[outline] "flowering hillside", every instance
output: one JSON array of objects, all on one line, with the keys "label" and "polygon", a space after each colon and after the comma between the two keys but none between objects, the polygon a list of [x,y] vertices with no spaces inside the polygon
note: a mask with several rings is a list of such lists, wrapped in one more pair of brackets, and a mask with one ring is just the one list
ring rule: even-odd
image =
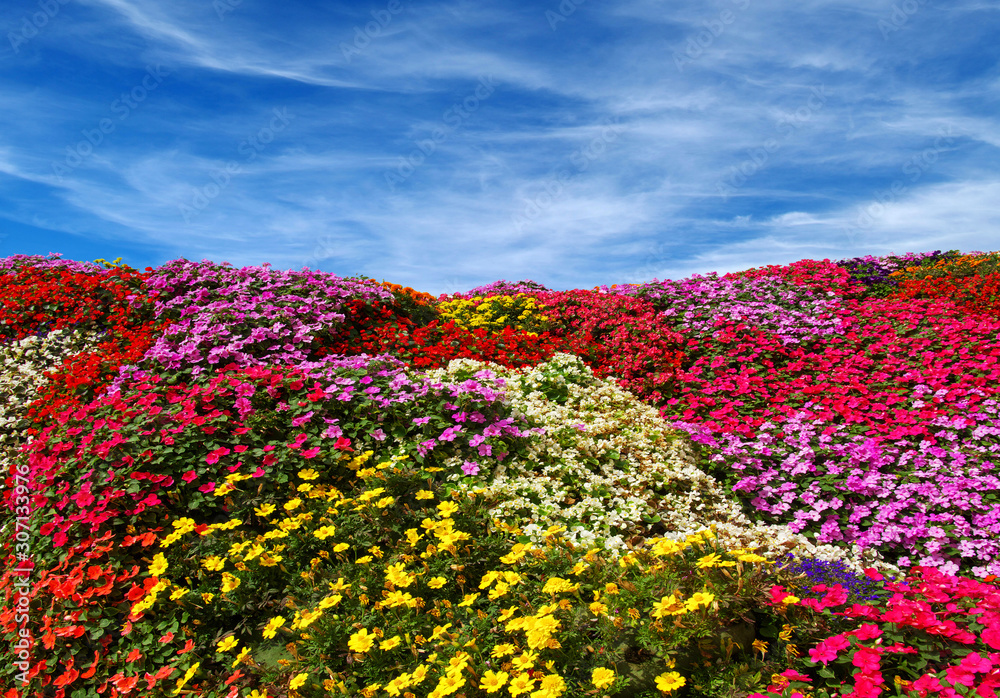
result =
[{"label": "flowering hillside", "polygon": [[183,696],[273,698],[325,696],[661,696],[995,695],[1000,677],[1000,318],[997,306],[1000,253],[933,253],[832,262],[807,260],[732,274],[567,291],[504,281],[442,298],[370,278],[179,260],[143,272],[115,263],[18,256],[0,260],[0,489],[3,697]]}]

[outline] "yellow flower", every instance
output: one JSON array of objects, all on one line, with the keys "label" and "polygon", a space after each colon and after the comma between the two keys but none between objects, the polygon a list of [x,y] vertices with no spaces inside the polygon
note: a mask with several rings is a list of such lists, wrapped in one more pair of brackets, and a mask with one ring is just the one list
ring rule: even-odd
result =
[{"label": "yellow flower", "polygon": [[368,633],[367,628],[362,628],[361,630],[351,635],[348,644],[351,650],[362,654],[368,652],[374,644],[374,635]]},{"label": "yellow flower", "polygon": [[656,677],[656,685],[659,690],[663,692],[670,692],[686,684],[686,679],[676,672],[667,672]]},{"label": "yellow flower", "polygon": [[261,517],[267,517],[276,510],[275,504],[267,503],[255,509],[254,512],[257,515]]},{"label": "yellow flower", "polygon": [[202,593],[201,596],[203,600],[206,604],[211,602],[214,598],[214,594],[212,593]]},{"label": "yellow flower", "polygon": [[483,577],[479,585],[479,589],[484,589],[488,587],[501,576],[501,573],[496,571],[488,571]]},{"label": "yellow flower", "polygon": [[616,677],[615,672],[603,667],[598,667],[593,670],[592,675],[592,684],[599,689],[605,688],[614,683]]},{"label": "yellow flower", "polygon": [[432,499],[434,496],[432,492],[428,490],[421,490],[416,493],[415,498],[418,500]]},{"label": "yellow flower", "polygon": [[417,602],[413,596],[407,593],[396,590],[392,592],[388,593],[383,603],[387,608],[392,608],[405,605],[408,606],[415,606]]},{"label": "yellow flower", "polygon": [[589,605],[590,611],[595,615],[599,616],[607,614],[608,608],[605,604],[595,601]]},{"label": "yellow flower", "polygon": [[520,674],[512,679],[508,687],[508,690],[513,697],[531,691],[535,682],[526,674]]},{"label": "yellow flower", "polygon": [[671,594],[670,596],[664,597],[653,605],[652,618],[662,618],[667,615],[683,615],[685,612],[685,605],[677,598],[675,594]]},{"label": "yellow flower", "polygon": [[157,553],[153,558],[149,571],[150,575],[154,577],[159,577],[165,572],[168,566],[168,563],[165,557],[162,553]]},{"label": "yellow flower", "polygon": [[579,584],[570,584],[567,580],[556,577],[550,577],[542,589],[543,593],[554,594],[562,592],[574,592],[579,588]]},{"label": "yellow flower", "polygon": [[333,552],[337,553],[342,552],[350,548],[349,544],[345,543],[340,543],[333,547]]},{"label": "yellow flower", "polygon": [[429,580],[427,584],[431,589],[438,589],[442,587],[447,583],[447,579],[444,577],[438,576]]},{"label": "yellow flower", "polygon": [[502,671],[496,673],[492,671],[488,670],[483,675],[480,681],[479,687],[489,693],[497,692],[507,681],[509,677],[507,673]]},{"label": "yellow flower", "polygon": [[386,640],[380,642],[379,647],[380,650],[389,650],[393,649],[401,643],[401,639],[398,635]]},{"label": "yellow flower", "polygon": [[217,644],[217,652],[224,652],[229,650],[235,647],[239,643],[235,636],[231,635],[226,637]]},{"label": "yellow flower", "polygon": [[410,586],[416,579],[416,574],[405,572],[405,563],[396,563],[386,567],[386,580],[394,586],[404,588]]},{"label": "yellow flower", "polygon": [[225,566],[225,559],[218,556],[211,556],[206,558],[202,561],[202,565],[209,571],[219,571]]},{"label": "yellow flower", "polygon": [[706,592],[696,592],[687,600],[685,605],[689,611],[693,611],[702,606],[707,606],[713,602],[715,598],[713,594]]},{"label": "yellow flower", "polygon": [[464,600],[457,605],[460,607],[471,606],[480,595],[479,593],[474,593],[465,595]]},{"label": "yellow flower", "polygon": [[295,690],[304,685],[308,677],[308,673],[304,672],[299,674],[292,678],[289,684],[289,689]]},{"label": "yellow flower", "polygon": [[767,558],[754,554],[747,553],[749,554],[742,554],[738,556],[738,560],[744,562],[756,563],[767,562]]},{"label": "yellow flower", "polygon": [[619,589],[617,584],[613,583],[608,583],[605,587],[605,593],[609,595],[615,595],[619,593]]},{"label": "yellow flower", "polygon": [[293,498],[284,504],[283,507],[286,511],[291,511],[300,506],[303,501],[299,498]]},{"label": "yellow flower", "polygon": [[538,657],[537,652],[531,651],[527,651],[512,660],[514,667],[520,671],[526,671],[533,666]]},{"label": "yellow flower", "polygon": [[793,595],[786,595],[782,600],[782,604],[794,604],[799,602],[800,598]]},{"label": "yellow flower", "polygon": [[565,681],[559,674],[549,674],[542,678],[541,686],[541,690],[548,691],[550,696],[558,696],[565,691],[566,686]]},{"label": "yellow flower", "polygon": [[385,508],[393,504],[395,500],[393,497],[384,497],[376,502],[376,507],[381,508]]},{"label": "yellow flower", "polygon": [[697,565],[698,568],[707,568],[720,566],[721,558],[718,554],[713,553],[702,557],[698,560]]},{"label": "yellow flower", "polygon": [[495,600],[500,598],[504,596],[508,593],[510,588],[508,584],[504,582],[498,582],[495,588],[489,592],[488,596],[491,600]]},{"label": "yellow flower", "polygon": [[322,527],[318,528],[313,532],[313,536],[322,540],[323,540],[336,534],[336,527],[333,525],[327,525]]},{"label": "yellow flower", "polygon": [[339,594],[335,594],[324,598],[319,602],[318,607],[321,609],[325,609],[335,607],[341,600],[343,596]]},{"label": "yellow flower", "polygon": [[197,662],[190,667],[189,667],[182,678],[178,679],[174,693],[176,695],[190,679],[195,673],[200,665],[200,662]]},{"label": "yellow flower", "polygon": [[172,592],[170,596],[170,600],[177,600],[181,598],[188,593],[190,590],[186,588],[179,587]]},{"label": "yellow flower", "polygon": [[448,518],[458,509],[458,505],[453,502],[447,501],[438,504],[437,507],[442,518]]},{"label": "yellow flower", "polygon": [[222,592],[226,593],[239,587],[242,581],[237,577],[227,572],[223,573]]},{"label": "yellow flower", "polygon": [[235,668],[238,664],[246,662],[250,651],[249,647],[243,647],[240,651],[232,664],[232,667]]},{"label": "yellow flower", "polygon": [[503,622],[510,618],[516,611],[516,605],[503,610],[498,618],[498,622]]},{"label": "yellow flower", "polygon": [[263,637],[267,639],[271,639],[275,637],[277,631],[285,622],[285,618],[278,616],[273,618],[268,622],[263,631]]},{"label": "yellow flower", "polygon": [[437,639],[447,634],[447,629],[453,626],[449,623],[444,626],[436,626],[433,631],[430,639],[433,640]]},{"label": "yellow flower", "polygon": [[315,470],[311,468],[307,468],[298,472],[298,475],[301,479],[309,481],[317,479],[319,477],[319,473]]},{"label": "yellow flower", "polygon": [[416,545],[423,537],[415,528],[411,528],[406,530],[405,534],[408,542],[411,547]]},{"label": "yellow flower", "polygon": [[358,564],[367,564],[372,561],[373,558],[370,556],[364,556],[360,558],[359,558],[355,561],[357,565]]},{"label": "yellow flower", "polygon": [[512,654],[515,650],[514,645],[509,643],[503,643],[495,646],[491,653],[491,657],[498,658]]}]

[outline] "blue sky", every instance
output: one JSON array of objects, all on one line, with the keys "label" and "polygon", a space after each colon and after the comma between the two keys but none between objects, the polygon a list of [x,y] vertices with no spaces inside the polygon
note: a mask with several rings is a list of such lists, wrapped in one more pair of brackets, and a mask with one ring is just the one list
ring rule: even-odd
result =
[{"label": "blue sky", "polygon": [[0,14],[0,255],[59,252],[72,259],[121,258],[136,268],[180,257],[374,276],[434,293],[458,291],[499,279],[531,279],[559,289],[738,270],[770,263],[942,249],[999,250],[1000,242],[1000,0],[940,0],[628,0],[307,2],[292,0],[8,0]]}]

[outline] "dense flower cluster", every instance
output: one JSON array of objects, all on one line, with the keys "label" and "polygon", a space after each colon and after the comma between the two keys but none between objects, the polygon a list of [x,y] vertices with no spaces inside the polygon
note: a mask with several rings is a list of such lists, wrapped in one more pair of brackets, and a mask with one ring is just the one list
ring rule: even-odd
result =
[{"label": "dense flower cluster", "polygon": [[736,274],[557,292],[530,281],[497,283],[439,299],[385,281],[178,260],[143,274],[115,264],[19,256],[0,260],[0,464],[7,473],[0,519],[0,639],[6,697],[185,695],[223,698],[519,696],[545,698],[685,692],[693,696],[961,695],[992,695],[1000,682],[1000,478],[1000,328],[994,290],[1000,255],[950,252],[775,265]]}]

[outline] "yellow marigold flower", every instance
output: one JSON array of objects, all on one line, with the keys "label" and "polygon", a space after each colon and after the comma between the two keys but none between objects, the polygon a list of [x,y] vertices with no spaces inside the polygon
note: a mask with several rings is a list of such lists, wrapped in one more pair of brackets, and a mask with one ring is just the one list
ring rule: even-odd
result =
[{"label": "yellow marigold flower", "polygon": [[225,566],[225,559],[218,556],[211,556],[206,558],[202,561],[202,565],[209,571],[219,571]]},{"label": "yellow marigold flower", "polygon": [[254,544],[247,553],[244,558],[244,562],[248,562],[253,560],[258,557],[264,552],[264,548],[259,544]]},{"label": "yellow marigold flower", "polygon": [[305,629],[323,614],[321,609],[317,609],[313,611],[306,611],[298,614],[296,619],[292,625],[292,629]]},{"label": "yellow marigold flower", "polygon": [[241,579],[227,572],[223,573],[222,587],[221,588],[223,593],[226,593],[239,587],[241,583]]},{"label": "yellow marigold flower", "polygon": [[488,670],[483,675],[479,683],[479,687],[489,693],[493,693],[501,689],[507,681],[509,676],[505,671],[495,672]]},{"label": "yellow marigold flower", "polygon": [[444,626],[436,626],[433,631],[430,640],[434,640],[438,639],[447,634],[447,629],[453,626],[449,623]]},{"label": "yellow marigold flower", "polygon": [[385,508],[391,505],[395,502],[395,498],[391,497],[385,497],[381,499],[376,502],[376,507],[381,508]]},{"label": "yellow marigold flower", "polygon": [[235,647],[238,643],[237,637],[230,635],[221,640],[217,645],[217,652],[224,652],[229,650]]},{"label": "yellow marigold flower", "polygon": [[319,602],[318,607],[324,610],[328,608],[334,607],[339,604],[342,599],[342,595],[338,594],[335,594],[324,598]]},{"label": "yellow marigold flower", "polygon": [[757,563],[768,562],[767,558],[755,554],[749,553],[738,555],[738,560],[744,562]]},{"label": "yellow marigold flower", "polygon": [[488,594],[489,599],[494,600],[501,598],[509,592],[510,586],[504,582],[498,582],[496,586]]},{"label": "yellow marigold flower", "polygon": [[214,595],[213,593],[209,593],[205,592],[207,593],[202,593],[201,596],[205,604],[212,603],[210,602],[214,599]]},{"label": "yellow marigold flower", "polygon": [[788,624],[784,624],[780,633],[779,634],[779,639],[783,641],[787,642],[791,640],[791,634],[794,629],[799,626],[793,626]]},{"label": "yellow marigold flower", "polygon": [[595,601],[589,605],[589,610],[595,615],[599,616],[607,614],[608,608],[605,604]]},{"label": "yellow marigold flower", "polygon": [[719,566],[722,557],[715,553],[710,554],[702,557],[698,560],[697,565],[698,568],[709,568]]},{"label": "yellow marigold flower", "polygon": [[370,556],[364,556],[360,558],[359,558],[354,562],[357,564],[367,564],[371,562],[373,558]]},{"label": "yellow marigold flower", "polygon": [[541,690],[549,691],[551,696],[558,696],[565,691],[566,686],[564,678],[557,674],[548,674],[542,678],[541,686]]},{"label": "yellow marigold flower", "polygon": [[656,677],[656,685],[659,691],[670,692],[685,685],[687,680],[676,672],[667,672]]},{"label": "yellow marigold flower", "polygon": [[438,576],[429,580],[427,584],[431,589],[438,589],[442,587],[447,583],[447,579],[444,577]]},{"label": "yellow marigold flower", "polygon": [[311,468],[307,468],[298,472],[298,475],[301,479],[309,481],[317,479],[319,477],[319,473],[315,470]]},{"label": "yellow marigold flower", "polygon": [[414,685],[420,684],[426,677],[428,673],[428,670],[427,666],[422,664],[415,669],[410,675],[411,678]]},{"label": "yellow marigold flower", "polygon": [[369,634],[367,628],[363,628],[350,636],[348,645],[351,650],[362,654],[368,652],[372,647],[374,643],[374,634]]},{"label": "yellow marigold flower", "polygon": [[153,558],[149,570],[150,575],[154,577],[159,577],[165,572],[168,567],[168,563],[165,557],[162,553],[157,553]]},{"label": "yellow marigold flower", "polygon": [[510,618],[516,611],[516,605],[503,610],[498,618],[498,622],[503,622]]},{"label": "yellow marigold flower", "polygon": [[683,615],[685,612],[685,606],[683,602],[679,600],[675,594],[664,597],[653,605],[653,610],[651,614],[653,618],[662,618],[667,615]]},{"label": "yellow marigold flower", "polygon": [[393,649],[401,643],[401,638],[397,635],[389,639],[380,642],[379,647],[380,650],[389,650]]},{"label": "yellow marigold flower", "polygon": [[592,683],[595,688],[602,689],[608,687],[614,683],[616,676],[615,671],[602,667],[596,667],[592,673]]},{"label": "yellow marigold flower", "polygon": [[285,623],[285,619],[280,616],[276,616],[268,622],[263,631],[263,637],[267,639],[271,639],[275,637],[278,629]]},{"label": "yellow marigold flower", "polygon": [[317,529],[313,531],[313,535],[319,539],[323,540],[336,534],[336,527],[333,525],[327,525]]},{"label": "yellow marigold flower", "polygon": [[200,662],[196,662],[187,669],[184,676],[177,680],[175,694],[179,692],[195,673],[200,665]]},{"label": "yellow marigold flower", "polygon": [[550,577],[542,589],[543,593],[554,594],[564,592],[574,592],[579,588],[579,584],[570,584],[567,580],[556,577]]},{"label": "yellow marigold flower", "polygon": [[212,494],[217,497],[224,496],[237,488],[230,482],[225,482],[213,491]]},{"label": "yellow marigold flower", "polygon": [[405,605],[408,606],[412,606],[416,605],[416,599],[410,594],[396,590],[388,593],[383,604],[385,607],[392,608]]},{"label": "yellow marigold flower", "polygon": [[248,656],[250,653],[250,647],[243,647],[238,654],[231,666],[234,668],[240,663],[244,663],[248,660]]},{"label": "yellow marigold flower", "polygon": [[394,586],[404,588],[409,586],[416,580],[416,575],[413,573],[406,572],[404,563],[394,563],[386,568],[386,580]]},{"label": "yellow marigold flower", "polygon": [[799,602],[800,598],[796,596],[792,595],[786,595],[782,600],[782,604],[794,604]]},{"label": "yellow marigold flower", "polygon": [[661,539],[652,546],[652,554],[659,556],[666,556],[675,554],[683,551],[686,547],[684,544],[672,539]]},{"label": "yellow marigold flower", "polygon": [[627,612],[630,617],[634,620],[638,620],[641,614],[637,609],[633,608],[629,608]]},{"label": "yellow marigold flower", "polygon": [[411,547],[416,546],[417,542],[424,537],[414,528],[405,530],[405,534],[408,542]]},{"label": "yellow marigold flower", "polygon": [[531,651],[526,651],[512,660],[512,665],[519,671],[526,671],[533,666],[538,657],[537,652]]},{"label": "yellow marigold flower", "polygon": [[433,499],[434,495],[432,491],[426,490],[421,490],[416,493],[415,498],[419,500]]},{"label": "yellow marigold flower", "polygon": [[491,570],[486,573],[482,578],[478,588],[484,589],[490,586],[495,581],[500,578],[501,574],[500,572]]},{"label": "yellow marigold flower", "polygon": [[346,543],[339,543],[333,547],[333,552],[337,553],[345,551],[351,547]]},{"label": "yellow marigold flower", "polygon": [[283,508],[287,511],[291,511],[297,508],[302,504],[302,500],[296,497],[290,500],[283,505]]},{"label": "yellow marigold flower", "polygon": [[376,545],[369,548],[368,551],[376,558],[380,559],[383,557],[384,553],[380,547]]},{"label": "yellow marigold flower", "polygon": [[178,600],[191,591],[187,588],[179,587],[172,592],[170,596],[170,600]]},{"label": "yellow marigold flower", "polygon": [[466,594],[462,602],[457,605],[460,607],[471,606],[480,595],[479,593],[475,593],[471,594]]},{"label": "yellow marigold flower", "polygon": [[458,505],[450,501],[446,501],[438,504],[437,507],[439,514],[442,518],[448,518],[458,509]]},{"label": "yellow marigold flower", "polygon": [[305,683],[308,678],[308,673],[304,672],[299,674],[292,678],[289,684],[289,689],[294,690],[298,689]]},{"label": "yellow marigold flower", "polygon": [[498,658],[512,654],[515,650],[514,645],[509,643],[503,643],[495,646],[491,652],[491,657]]},{"label": "yellow marigold flower", "polygon": [[511,679],[508,690],[513,697],[531,691],[534,686],[535,681],[526,674],[520,674]]},{"label": "yellow marigold flower", "polygon": [[685,605],[689,611],[693,611],[702,606],[707,606],[713,602],[715,598],[713,594],[706,592],[696,592],[687,600]]},{"label": "yellow marigold flower", "polygon": [[276,508],[274,504],[266,503],[257,508],[255,508],[254,513],[261,517],[266,517],[275,511]]},{"label": "yellow marigold flower", "polygon": [[619,594],[619,588],[617,584],[613,583],[608,583],[605,587],[605,593],[609,595],[614,595]]}]

